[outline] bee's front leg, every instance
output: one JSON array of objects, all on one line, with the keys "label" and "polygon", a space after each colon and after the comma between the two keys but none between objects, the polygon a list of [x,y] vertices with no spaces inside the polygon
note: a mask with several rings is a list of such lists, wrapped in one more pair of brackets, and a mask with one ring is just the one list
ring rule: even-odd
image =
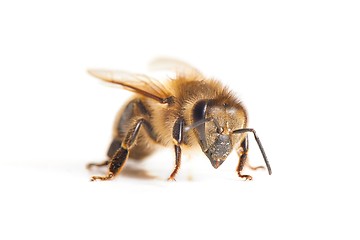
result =
[{"label": "bee's front leg", "polygon": [[244,166],[247,161],[248,145],[248,137],[246,134],[246,136],[242,142],[241,143],[240,148],[241,148],[238,152],[239,158],[239,162],[236,170],[238,174],[239,177],[245,180],[252,180],[252,176],[248,175],[244,175],[240,172],[243,170]]}]

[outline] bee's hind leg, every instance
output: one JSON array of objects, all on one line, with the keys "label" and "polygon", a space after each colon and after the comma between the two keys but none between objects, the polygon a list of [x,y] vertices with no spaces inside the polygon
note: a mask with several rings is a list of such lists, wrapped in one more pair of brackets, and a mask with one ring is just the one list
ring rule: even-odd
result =
[{"label": "bee's hind leg", "polygon": [[108,166],[110,163],[112,158],[116,152],[121,146],[122,141],[116,138],[115,138],[110,145],[109,149],[107,153],[107,155],[110,159],[104,161],[99,163],[90,163],[86,165],[86,168],[90,170],[91,168],[96,167]]},{"label": "bee's hind leg", "polygon": [[134,126],[130,128],[120,146],[116,151],[112,157],[109,164],[109,169],[107,175],[103,176],[93,176],[90,181],[101,180],[109,180],[111,179],[117,174],[121,171],[129,155],[129,150],[135,141],[141,127],[143,123],[148,123],[143,119],[139,119],[134,125]]}]

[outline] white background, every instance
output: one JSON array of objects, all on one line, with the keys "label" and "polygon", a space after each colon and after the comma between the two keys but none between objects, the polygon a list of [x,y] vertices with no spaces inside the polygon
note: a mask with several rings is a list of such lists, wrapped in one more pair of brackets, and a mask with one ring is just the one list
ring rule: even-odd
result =
[{"label": "white background", "polygon": [[[0,206],[0,239],[7,239],[205,239],[209,238],[220,239],[307,239],[324,238],[359,239],[359,118],[360,9],[356,1],[137,1],[5,1],[0,2]],[[158,56],[176,57],[193,64],[208,76],[218,78],[236,92],[248,109],[251,127],[256,129],[263,143],[273,170],[271,177],[265,171],[249,172],[255,177],[253,182],[240,181],[234,171],[237,161],[233,154],[218,170],[214,170],[205,156],[200,154],[183,163],[177,182],[165,182],[173,167],[173,152],[169,149],[157,154],[140,164],[129,163],[121,176],[110,182],[89,182],[90,176],[103,171],[87,172],[85,163],[103,160],[110,140],[112,123],[116,112],[130,94],[120,88],[109,88],[87,74],[86,68],[99,67],[144,72],[149,61]],[[252,138],[250,158],[254,165],[262,163],[262,158]]]}]

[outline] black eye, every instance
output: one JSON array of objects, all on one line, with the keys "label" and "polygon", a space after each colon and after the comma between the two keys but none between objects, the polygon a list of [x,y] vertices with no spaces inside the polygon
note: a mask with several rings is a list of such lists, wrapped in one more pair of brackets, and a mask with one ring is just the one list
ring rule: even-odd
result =
[{"label": "black eye", "polygon": [[[195,123],[204,120],[206,116],[206,112],[208,101],[209,100],[202,100],[198,102],[197,102],[194,107],[192,111],[193,121]],[[198,134],[199,142],[202,149],[207,149],[207,145],[205,131],[205,123],[196,127]]]},{"label": "black eye", "polygon": [[202,100],[198,102],[197,102],[194,107],[192,113],[193,117],[193,121],[196,122],[205,119],[206,112],[208,101],[206,100]]}]

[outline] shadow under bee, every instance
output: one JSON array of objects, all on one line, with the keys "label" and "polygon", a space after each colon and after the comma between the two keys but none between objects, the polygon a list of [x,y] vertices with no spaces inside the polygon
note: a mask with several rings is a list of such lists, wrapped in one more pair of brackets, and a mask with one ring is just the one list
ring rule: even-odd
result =
[{"label": "shadow under bee", "polygon": [[[157,179],[161,179],[159,177],[151,174],[150,172],[140,168],[139,164],[134,163],[132,164],[128,164],[122,171],[122,176],[130,178],[134,178],[139,179],[149,180],[153,179],[153,180]],[[107,166],[102,167],[104,168],[93,168],[92,171],[96,173],[103,174],[105,174],[107,171]],[[134,166],[137,165],[139,166]]]}]

